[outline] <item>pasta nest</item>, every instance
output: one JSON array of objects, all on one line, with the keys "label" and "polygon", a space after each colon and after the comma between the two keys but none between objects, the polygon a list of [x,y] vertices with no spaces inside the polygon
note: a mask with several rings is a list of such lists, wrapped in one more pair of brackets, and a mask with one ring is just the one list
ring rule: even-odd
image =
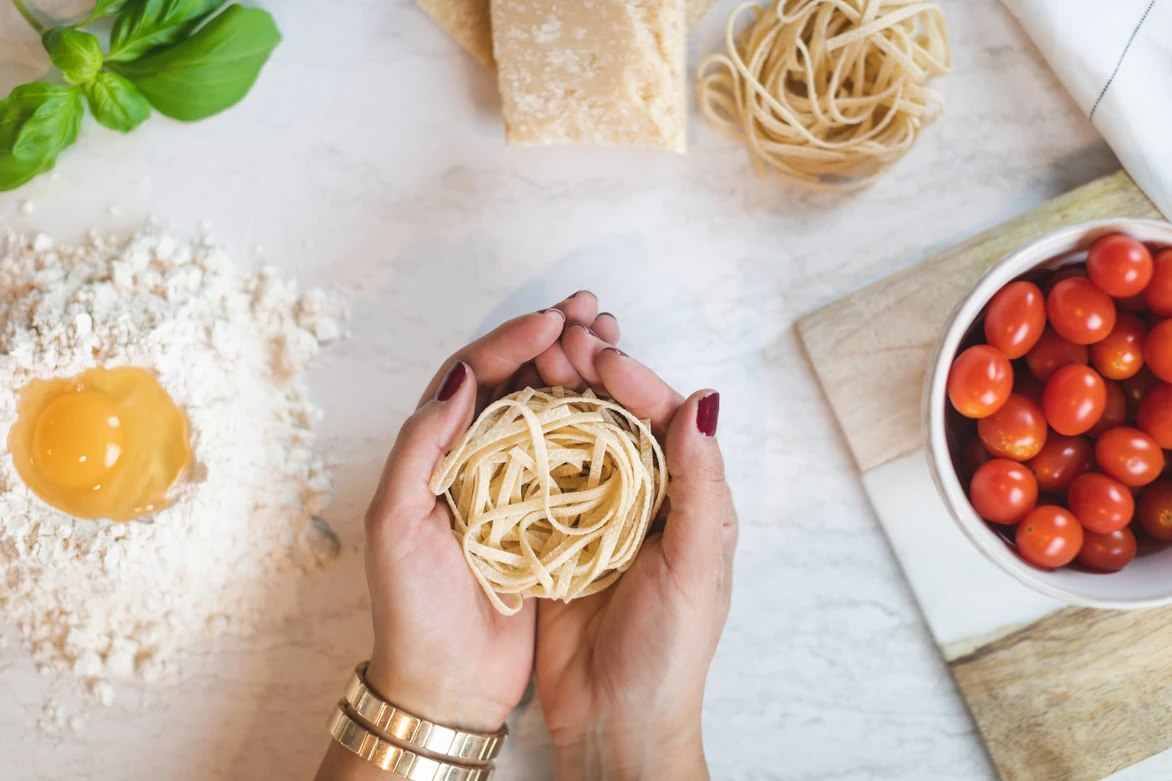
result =
[{"label": "pasta nest", "polygon": [[[820,190],[855,190],[874,181],[910,149],[924,124],[936,116],[944,103],[940,93],[925,86],[929,78],[946,74],[952,65],[943,13],[934,3],[921,0],[776,0],[767,9],[748,2],[732,11],[726,30],[726,54],[712,54],[700,63],[696,86],[700,108],[712,125],[727,136],[743,138],[759,171],[768,165],[787,178]],[[752,22],[737,31],[747,11]]]},{"label": "pasta nest", "polygon": [[614,402],[596,397],[591,391],[579,396],[561,388],[527,389],[505,397],[488,406],[434,473],[429,486],[434,494],[445,496],[453,515],[453,529],[472,572],[497,610],[509,615],[520,611],[524,597],[542,597],[567,601],[604,590],[629,568],[665,498],[668,480],[663,453],[648,425]]}]

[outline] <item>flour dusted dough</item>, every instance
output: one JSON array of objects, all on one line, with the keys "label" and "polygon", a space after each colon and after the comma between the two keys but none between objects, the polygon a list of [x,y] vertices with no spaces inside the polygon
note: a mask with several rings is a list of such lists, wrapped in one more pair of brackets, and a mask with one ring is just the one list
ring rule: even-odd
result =
[{"label": "flour dusted dough", "polygon": [[492,0],[492,18],[494,49],[508,144],[515,145],[574,143],[611,146],[661,148],[682,153],[686,149],[685,40],[683,0]]},{"label": "flour dusted dough", "polygon": [[[497,610],[508,615],[519,611],[525,596],[570,600],[606,589],[631,565],[664,498],[667,484],[664,456],[649,428],[619,405],[588,393],[579,397],[560,388],[540,390],[529,388],[491,404],[437,469],[429,485],[434,494],[444,494],[454,515],[454,529],[472,571]],[[513,596],[507,604],[498,594]]]}]

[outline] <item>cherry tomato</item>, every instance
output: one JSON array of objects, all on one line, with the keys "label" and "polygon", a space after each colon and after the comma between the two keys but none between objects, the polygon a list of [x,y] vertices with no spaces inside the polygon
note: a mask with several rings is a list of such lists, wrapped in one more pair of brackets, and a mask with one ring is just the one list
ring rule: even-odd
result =
[{"label": "cherry tomato", "polygon": [[1038,486],[1033,474],[1023,465],[1007,459],[993,459],[977,469],[970,484],[970,498],[974,508],[980,516],[991,522],[1006,524],[1018,523],[1034,507],[1038,493]]},{"label": "cherry tomato", "polygon": [[1102,340],[1090,346],[1089,352],[1092,363],[1097,371],[1106,379],[1121,380],[1132,376],[1138,372],[1143,365],[1144,346],[1147,330],[1140,318],[1131,313],[1122,313],[1117,316],[1115,325],[1109,334]]},{"label": "cherry tomato", "polygon": [[1033,348],[1027,353],[1026,362],[1030,373],[1037,379],[1043,382],[1048,381],[1056,371],[1064,366],[1074,364],[1086,365],[1089,361],[1089,351],[1087,347],[1070,342],[1060,336],[1051,328],[1047,328]]},{"label": "cherry tomato", "polygon": [[1034,473],[1040,491],[1050,492],[1061,491],[1067,488],[1074,478],[1080,474],[1090,471],[1094,464],[1094,447],[1090,440],[1082,436],[1066,436],[1050,431],[1041,451],[1036,456],[1024,464]]},{"label": "cherry tomato", "polygon": [[1141,525],[1148,534],[1159,540],[1172,541],[1172,480],[1161,479],[1148,486],[1139,497],[1136,515]]},{"label": "cherry tomato", "polygon": [[1046,420],[1056,432],[1069,436],[1081,434],[1092,428],[1102,415],[1106,404],[1106,387],[1101,377],[1091,368],[1079,365],[1070,365],[1059,369],[1047,383],[1043,397],[1043,408]]},{"label": "cherry tomato", "polygon": [[1144,292],[1145,301],[1152,312],[1162,316],[1172,316],[1172,249],[1166,249],[1156,254],[1153,261],[1153,275]]},{"label": "cherry tomato", "polygon": [[1113,297],[1121,298],[1135,295],[1143,291],[1153,276],[1153,261],[1148,249],[1140,242],[1124,234],[1111,234],[1096,240],[1089,249],[1086,264],[1088,275],[1091,281],[1104,292]]},{"label": "cherry tomato", "polygon": [[1138,429],[1122,426],[1105,431],[1095,443],[1095,455],[1097,463],[1103,472],[1127,486],[1143,486],[1155,480],[1164,469],[1164,453],[1152,438]]},{"label": "cherry tomato", "polygon": [[1137,415],[1142,399],[1152,388],[1160,384],[1160,380],[1145,366],[1134,376],[1120,382],[1127,398],[1128,404],[1128,414],[1133,417]]},{"label": "cherry tomato", "polygon": [[1047,421],[1040,406],[1022,395],[1011,394],[1004,404],[993,414],[978,421],[978,434],[986,449],[995,457],[1022,461],[1032,458],[1041,450],[1047,435]]},{"label": "cherry tomato", "polygon": [[1016,541],[1019,552],[1028,562],[1041,567],[1055,568],[1063,566],[1074,560],[1082,546],[1084,537],[1083,529],[1072,513],[1061,507],[1046,505],[1035,508],[1023,519],[1017,530]]},{"label": "cherry tomato", "polygon": [[1012,367],[1008,359],[998,350],[987,345],[975,345],[962,352],[954,361],[949,374],[947,386],[950,399],[955,409],[968,418],[983,418],[995,412],[1011,394],[1013,381]]},{"label": "cherry tomato", "polygon": [[1136,538],[1129,528],[1125,527],[1108,533],[1085,532],[1083,544],[1077,557],[1078,562],[1087,568],[1104,572],[1115,572],[1122,569],[1135,558],[1137,547]]},{"label": "cherry tomato", "polygon": [[1045,300],[1041,290],[1032,282],[1018,281],[1009,284],[997,292],[990,301],[985,315],[984,328],[987,343],[998,349],[1010,359],[1021,358],[1036,344],[1046,326]]},{"label": "cherry tomato", "polygon": [[1125,527],[1131,522],[1135,509],[1135,502],[1128,488],[1121,483],[1103,474],[1089,472],[1076,477],[1071,483],[1067,492],[1067,505],[1083,527],[1092,532],[1106,534]]},{"label": "cherry tomato", "polygon": [[993,457],[984,446],[979,436],[973,438],[963,450],[961,456],[961,472],[966,483],[970,482],[977,469],[984,464],[993,459]]},{"label": "cherry tomato", "polygon": [[1115,300],[1117,310],[1124,311],[1136,314],[1144,314],[1148,312],[1148,306],[1142,292],[1136,295],[1124,298],[1120,298]]},{"label": "cherry tomato", "polygon": [[1040,406],[1042,402],[1045,384],[1036,378],[1027,370],[1015,370],[1013,393],[1024,396]]},{"label": "cherry tomato", "polygon": [[1157,377],[1165,382],[1172,382],[1172,320],[1165,320],[1153,327],[1149,332],[1144,342],[1144,362]]},{"label": "cherry tomato", "polygon": [[1172,449],[1172,384],[1162,383],[1147,392],[1140,403],[1137,415],[1137,427],[1154,439],[1161,448]]},{"label": "cherry tomato", "polygon": [[1065,339],[1076,344],[1090,344],[1104,339],[1113,327],[1116,314],[1114,304],[1109,296],[1088,280],[1070,277],[1055,284],[1047,297],[1046,313],[1051,326]]},{"label": "cherry tomato", "polygon": [[1095,424],[1086,434],[1095,439],[1108,429],[1125,424],[1128,416],[1128,404],[1126,394],[1119,383],[1105,381],[1106,391],[1106,402],[1103,413]]},{"label": "cherry tomato", "polygon": [[1061,268],[1050,274],[1043,282],[1041,287],[1044,294],[1048,295],[1054,285],[1065,279],[1074,278],[1089,279],[1085,266],[1081,265],[1069,265]]}]

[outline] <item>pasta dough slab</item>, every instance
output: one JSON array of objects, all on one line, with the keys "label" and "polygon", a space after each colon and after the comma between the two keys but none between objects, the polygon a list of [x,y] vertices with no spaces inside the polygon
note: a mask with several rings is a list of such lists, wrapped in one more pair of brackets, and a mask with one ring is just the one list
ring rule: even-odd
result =
[{"label": "pasta dough slab", "polygon": [[[481,64],[490,69],[495,69],[490,16],[490,0],[416,0],[417,4],[442,27]],[[690,30],[699,21],[716,0],[685,0],[687,23]]]},{"label": "pasta dough slab", "polygon": [[494,49],[508,144],[522,146],[567,143],[625,147],[660,148],[678,152],[686,151],[685,46],[685,16],[683,0],[493,0],[491,7]]}]

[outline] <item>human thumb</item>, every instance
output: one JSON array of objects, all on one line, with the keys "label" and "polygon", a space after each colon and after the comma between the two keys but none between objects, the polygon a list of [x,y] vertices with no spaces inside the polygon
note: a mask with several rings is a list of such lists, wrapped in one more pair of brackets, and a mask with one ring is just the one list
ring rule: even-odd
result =
[{"label": "human thumb", "polygon": [[451,366],[432,399],[425,403],[404,423],[388,458],[376,492],[367,513],[367,534],[385,530],[405,535],[415,530],[435,510],[436,498],[428,486],[433,472],[440,461],[470,425],[475,409],[477,383],[471,368],[461,360]]}]

